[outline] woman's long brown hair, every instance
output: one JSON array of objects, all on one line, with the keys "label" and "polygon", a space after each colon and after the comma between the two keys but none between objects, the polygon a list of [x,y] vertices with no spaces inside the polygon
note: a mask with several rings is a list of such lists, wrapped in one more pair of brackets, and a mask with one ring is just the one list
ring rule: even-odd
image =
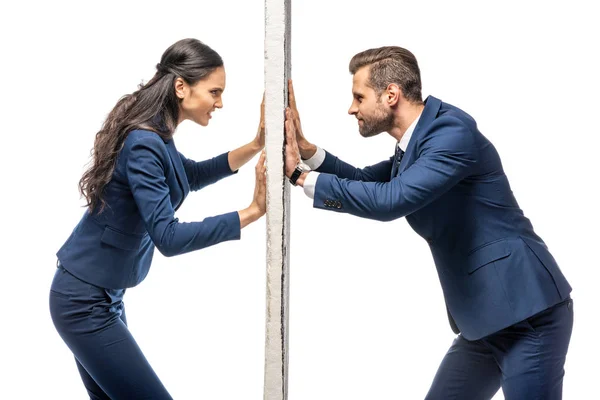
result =
[{"label": "woman's long brown hair", "polygon": [[90,211],[97,210],[102,211],[106,205],[103,196],[104,189],[111,180],[119,153],[129,132],[135,129],[147,129],[155,132],[166,140],[171,138],[178,124],[179,112],[179,102],[174,89],[175,80],[180,76],[188,85],[193,85],[224,64],[221,57],[208,46],[196,39],[183,39],[170,46],[162,56],[155,75],[148,83],[139,86],[138,90],[121,98],[108,115],[100,130],[96,135],[89,165],[79,182],[80,193],[85,198]]}]

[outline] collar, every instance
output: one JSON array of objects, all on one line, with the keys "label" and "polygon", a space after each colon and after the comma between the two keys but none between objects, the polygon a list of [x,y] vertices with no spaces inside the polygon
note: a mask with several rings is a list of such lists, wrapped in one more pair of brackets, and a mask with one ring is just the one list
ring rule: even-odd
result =
[{"label": "collar", "polygon": [[397,146],[404,152],[406,152],[410,139],[420,118],[422,114],[422,112],[412,123],[406,131],[399,142],[397,142]]}]

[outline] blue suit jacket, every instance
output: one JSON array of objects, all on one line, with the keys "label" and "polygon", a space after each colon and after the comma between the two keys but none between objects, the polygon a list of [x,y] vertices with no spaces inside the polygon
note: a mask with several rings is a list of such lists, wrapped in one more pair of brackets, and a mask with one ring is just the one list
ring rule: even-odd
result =
[{"label": "blue suit jacket", "polygon": [[66,270],[84,281],[101,287],[114,289],[133,287],[145,278],[149,270],[155,245],[164,256],[172,256],[203,248],[224,241],[240,238],[240,225],[238,213],[234,212],[205,219],[201,222],[181,223],[173,214],[180,207],[190,190],[195,191],[233,174],[229,167],[227,153],[203,162],[188,160],[178,152],[172,139],[165,142],[157,133],[143,130],[135,130],[130,132],[119,155],[111,181],[105,188],[106,207],[102,213],[86,211],[68,239],[56,255]]},{"label": "blue suit jacket", "polygon": [[430,95],[426,101],[424,109],[395,176],[390,177],[393,158],[363,169],[354,168],[328,153],[323,163],[317,170],[321,173],[315,187],[314,207],[347,213],[366,218],[384,221],[405,217],[413,229],[429,243],[444,294],[451,323],[456,333],[460,330],[465,338],[472,340],[481,338],[529,317],[568,297],[571,288],[541,238],[536,235],[530,222],[524,215],[513,195],[496,149],[479,131],[473,118],[461,110]]}]

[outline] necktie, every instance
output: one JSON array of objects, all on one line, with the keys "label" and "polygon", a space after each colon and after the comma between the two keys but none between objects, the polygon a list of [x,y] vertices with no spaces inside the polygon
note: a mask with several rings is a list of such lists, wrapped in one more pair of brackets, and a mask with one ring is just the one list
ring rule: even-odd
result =
[{"label": "necktie", "polygon": [[397,144],[396,148],[393,162],[391,175],[391,179],[392,179],[397,176],[395,175],[397,174],[399,165],[403,157],[404,153],[404,152]]}]

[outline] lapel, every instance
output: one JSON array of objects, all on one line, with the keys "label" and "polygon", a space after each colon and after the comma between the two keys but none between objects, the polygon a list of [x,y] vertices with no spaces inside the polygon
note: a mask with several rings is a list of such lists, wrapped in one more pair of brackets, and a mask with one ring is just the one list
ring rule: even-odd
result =
[{"label": "lapel", "polygon": [[174,168],[176,179],[182,192],[181,196],[173,196],[175,193],[172,192],[171,196],[171,200],[176,211],[181,205],[186,196],[188,195],[190,188],[182,161],[176,148],[173,139],[171,139],[165,142],[167,148],[171,159],[171,162]]},{"label": "lapel", "polygon": [[416,144],[415,144],[426,131],[438,114],[442,101],[432,96],[428,96],[425,101],[425,107],[422,113],[411,137],[405,153],[399,166],[396,176],[401,173],[416,160],[416,154],[413,154],[415,149]]}]

